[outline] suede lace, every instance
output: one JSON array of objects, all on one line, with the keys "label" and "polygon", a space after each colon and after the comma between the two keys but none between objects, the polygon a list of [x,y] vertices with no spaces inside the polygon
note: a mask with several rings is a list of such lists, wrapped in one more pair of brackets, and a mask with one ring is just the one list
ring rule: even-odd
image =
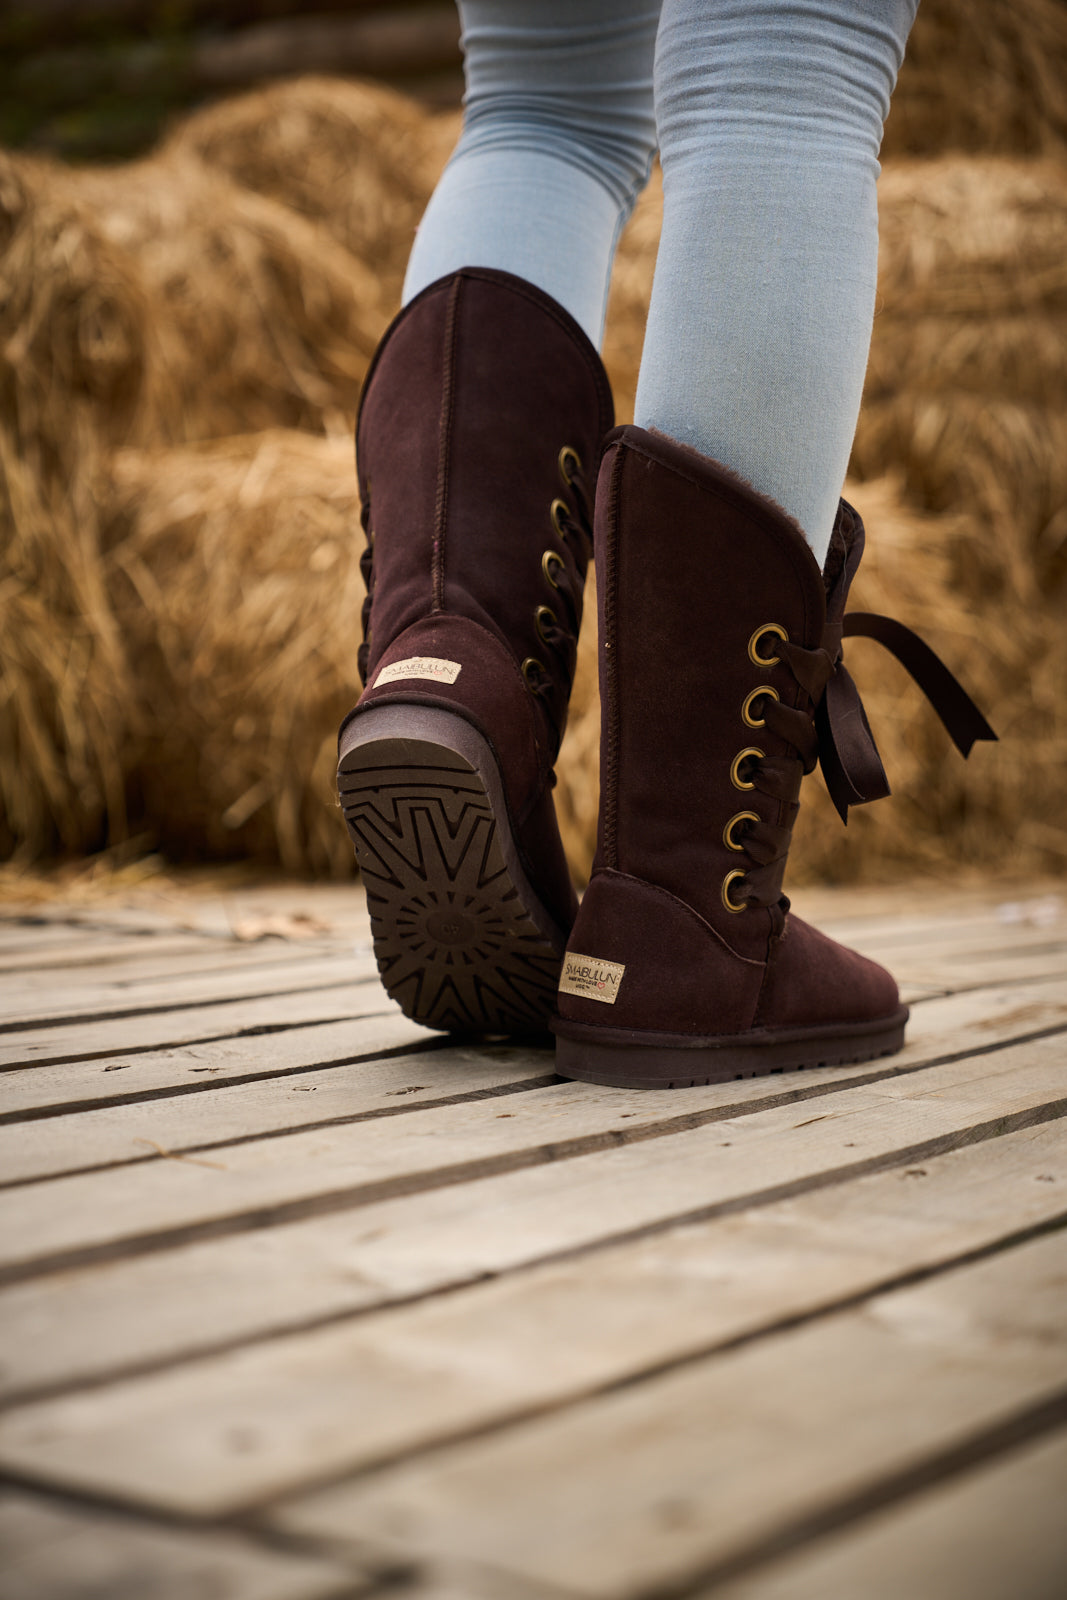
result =
[{"label": "suede lace", "polygon": [[361,612],[362,641],[357,652],[357,667],[361,682],[366,687],[369,661],[372,604],[373,600],[374,572],[373,556],[374,536],[371,526],[371,510],[369,495],[361,506],[360,519],[367,541],[359,563],[365,591]]},{"label": "suede lace", "polygon": [[904,666],[930,702],[961,754],[966,758],[977,740],[995,741],[997,737],[977,706],[935,652],[913,631],[893,619],[869,612],[844,613],[847,594],[863,551],[864,533],[859,516],[842,500],[827,572],[827,619],[820,646],[811,650],[792,642],[776,642],[775,649],[802,691],[800,706],[791,707],[764,695],[759,710],[766,728],[791,748],[782,756],[751,757],[741,765],[740,776],[762,794],[778,802],[784,823],[750,822],[737,830],[737,841],[753,864],[736,883],[733,897],[753,908],[778,905],[802,779],[820,765],[828,792],[842,820],[847,823],[849,807],[887,796],[891,791],[856,684],[843,663],[843,638],[868,637],[882,644]]},{"label": "suede lace", "polygon": [[592,552],[593,535],[590,498],[583,469],[576,464],[567,480],[567,487],[573,493],[574,506],[560,500],[561,511],[555,524],[564,547],[563,552],[555,552],[550,601],[551,622],[539,621],[537,631],[539,641],[549,647],[553,653],[554,671],[534,658],[528,658],[523,669],[528,688],[541,702],[554,731],[557,750],[562,739],[577,662],[577,643],[583,608],[585,575]]}]

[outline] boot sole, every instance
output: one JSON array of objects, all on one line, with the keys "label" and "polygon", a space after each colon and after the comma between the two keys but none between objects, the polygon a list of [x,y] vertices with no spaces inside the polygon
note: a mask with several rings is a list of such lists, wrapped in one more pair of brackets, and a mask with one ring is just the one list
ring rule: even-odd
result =
[{"label": "boot sole", "polygon": [[867,1023],[786,1030],[753,1030],[747,1034],[719,1037],[653,1035],[573,1023],[554,1018],[551,1025],[556,1037],[556,1071],[565,1077],[611,1087],[650,1089],[667,1089],[700,1086],[800,1069],[826,1067],[860,1062],[895,1053],[902,1048],[909,1011],[903,1006],[894,1015]]},{"label": "boot sole", "polygon": [[510,823],[498,764],[489,744],[466,720],[449,711],[416,706],[371,707],[352,721],[342,738],[338,775],[340,801],[366,889],[377,963],[385,989],[408,1017],[435,1030],[546,1036],[567,935],[540,900],[523,869]]}]

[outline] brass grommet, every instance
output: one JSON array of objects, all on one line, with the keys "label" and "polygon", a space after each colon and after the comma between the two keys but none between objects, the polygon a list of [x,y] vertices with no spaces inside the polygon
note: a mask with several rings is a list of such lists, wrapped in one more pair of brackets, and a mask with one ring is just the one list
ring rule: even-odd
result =
[{"label": "brass grommet", "polygon": [[532,670],[536,670],[539,674],[544,674],[546,670],[541,662],[536,658],[529,656],[524,659],[521,666],[521,670],[528,687],[533,687],[530,675]]},{"label": "brass grommet", "polygon": [[748,791],[755,788],[754,782],[743,780],[739,774],[739,767],[744,760],[750,757],[757,759],[765,759],[765,752],[755,747],[746,747],[736,755],[731,765],[730,774],[732,784],[739,790]]},{"label": "brass grommet", "polygon": [[562,568],[563,562],[558,553],[550,549],[544,552],[541,561],[542,572],[546,580],[555,590],[560,586],[550,570],[551,563],[555,563],[558,569]]},{"label": "brass grommet", "polygon": [[544,643],[549,645],[550,641],[545,632],[545,626],[558,627],[558,619],[552,609],[546,605],[539,605],[535,612],[535,625],[538,635]]},{"label": "brass grommet", "polygon": [[745,821],[749,821],[758,824],[761,820],[757,813],[747,810],[735,814],[726,824],[723,831],[723,841],[728,849],[739,852],[744,850],[744,844],[734,838],[733,831],[735,826]]},{"label": "brass grommet", "polygon": [[723,879],[721,889],[722,904],[728,912],[735,914],[739,913],[747,909],[747,902],[743,901],[738,905],[731,900],[729,891],[732,883],[745,877],[744,871],[737,869],[732,869]]},{"label": "brass grommet", "polygon": [[567,529],[565,524],[561,523],[560,517],[562,513],[566,518],[570,519],[570,510],[565,501],[557,497],[551,502],[550,515],[553,526],[558,535],[565,540],[567,536]]},{"label": "brass grommet", "polygon": [[761,638],[768,633],[774,634],[784,642],[788,642],[789,638],[787,630],[776,622],[762,625],[756,629],[749,640],[748,653],[752,662],[759,666],[772,666],[778,663],[781,658],[775,655],[766,657],[759,654],[756,647]]},{"label": "brass grommet", "polygon": [[559,452],[558,463],[560,475],[565,486],[570,487],[573,481],[573,473],[582,471],[582,462],[578,453],[572,446],[564,445]]},{"label": "brass grommet", "polygon": [[751,728],[761,728],[765,726],[765,719],[752,716],[752,709],[754,702],[763,697],[767,697],[775,701],[779,701],[778,692],[771,686],[763,685],[750,692],[743,703],[741,715],[745,725]]}]

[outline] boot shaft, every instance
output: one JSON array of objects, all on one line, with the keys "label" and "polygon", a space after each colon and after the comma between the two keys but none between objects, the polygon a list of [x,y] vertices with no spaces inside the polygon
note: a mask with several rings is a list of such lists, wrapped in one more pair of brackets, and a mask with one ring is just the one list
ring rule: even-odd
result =
[{"label": "boot shaft", "polygon": [[368,682],[388,645],[413,624],[436,612],[465,617],[496,634],[533,678],[543,673],[553,718],[561,734],[590,540],[582,525],[585,474],[592,486],[600,441],[613,420],[610,389],[596,350],[562,307],[525,281],[488,269],[468,268],[432,285],[405,307],[386,335],[366,382],[357,429],[357,464],[367,530],[373,542],[374,591],[369,616]]},{"label": "boot shaft", "polygon": [[[602,794],[596,866],[660,885],[695,908],[737,952],[762,960],[776,918],[767,908],[733,912],[723,901],[723,881],[751,863],[738,847],[752,819],[786,830],[793,822],[802,771],[795,746],[766,724],[768,700],[810,716],[811,701],[778,651],[784,640],[813,651],[823,638],[827,610],[823,578],[798,527],[781,509],[723,468],[670,439],[625,427],[610,437],[602,462],[597,495],[596,540],[598,599],[601,614]],[[778,797],[748,786],[753,762],[778,773]]]}]

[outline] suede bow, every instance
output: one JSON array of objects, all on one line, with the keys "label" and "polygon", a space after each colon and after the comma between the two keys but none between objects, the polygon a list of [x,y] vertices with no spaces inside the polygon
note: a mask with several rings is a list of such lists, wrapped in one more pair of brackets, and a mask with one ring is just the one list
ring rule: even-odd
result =
[{"label": "suede bow", "polygon": [[819,763],[831,798],[844,823],[850,807],[888,796],[889,784],[857,687],[844,663],[842,643],[845,637],[866,637],[876,640],[904,666],[930,702],[961,754],[966,758],[975,742],[998,738],[977,706],[937,655],[914,631],[893,619],[863,610],[845,614],[847,595],[864,549],[863,523],[850,505],[842,501],[827,566],[827,615],[822,644],[812,653],[784,644],[781,651],[816,704],[815,717]]}]

